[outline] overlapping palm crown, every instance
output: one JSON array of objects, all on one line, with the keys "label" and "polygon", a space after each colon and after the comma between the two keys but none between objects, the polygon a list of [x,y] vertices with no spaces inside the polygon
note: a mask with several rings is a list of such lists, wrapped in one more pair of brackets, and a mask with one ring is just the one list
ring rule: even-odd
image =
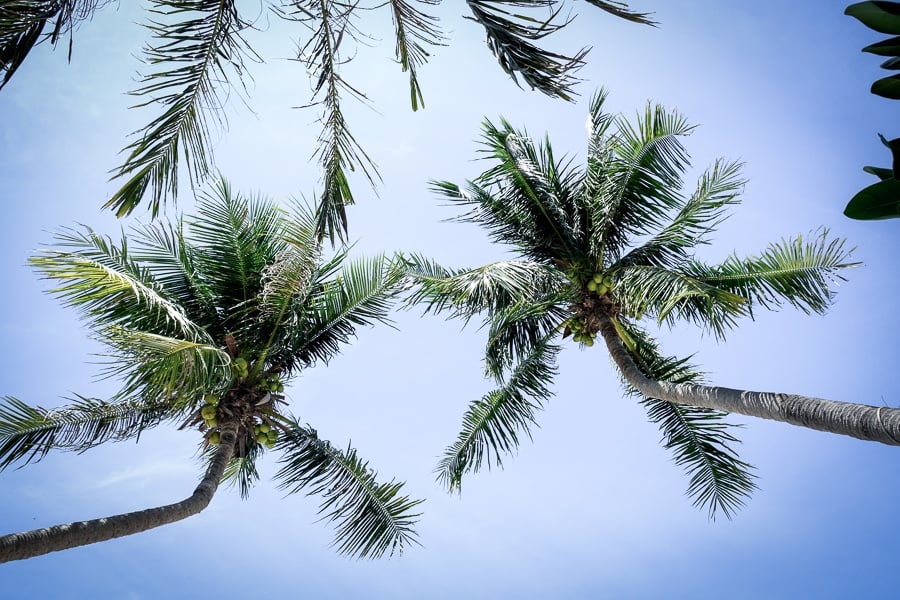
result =
[{"label": "overlapping palm crown", "polygon": [[[468,210],[456,219],[485,227],[491,239],[511,248],[518,258],[471,269],[448,269],[417,255],[408,259],[418,284],[411,301],[464,320],[482,316],[488,333],[485,357],[486,370],[499,387],[468,407],[458,439],[448,448],[436,472],[449,489],[457,489],[465,472],[500,463],[535,423],[538,411],[549,397],[561,342],[570,336],[582,346],[591,346],[606,322],[645,376],[654,380],[697,383],[702,375],[683,358],[665,356],[640,322],[647,320],[670,325],[686,320],[720,337],[757,308],[775,309],[787,303],[806,312],[821,313],[830,306],[840,270],[852,265],[842,240],[832,239],[824,230],[769,245],[762,253],[744,259],[733,254],[717,265],[696,259],[694,249],[708,242],[742,189],[739,163],[718,160],[702,174],[693,193],[682,193],[682,177],[690,163],[682,139],[693,129],[678,113],[650,104],[634,123],[603,111],[606,93],[600,90],[590,105],[587,169],[579,170],[554,156],[549,139],[539,143],[506,122],[483,124],[483,151],[494,165],[463,187],[444,181],[432,183],[437,194]],[[651,421],[659,424],[665,445],[690,475],[688,493],[696,505],[730,517],[755,488],[752,467],[738,458],[733,446],[737,441],[722,412],[646,397],[625,381],[625,390],[644,406]]]},{"label": "overlapping palm crown", "polygon": [[78,397],[68,406],[47,411],[10,397],[0,400],[0,468],[41,459],[52,449],[83,451],[107,441],[137,438],[140,433],[163,422],[175,422],[202,431],[201,448],[210,464],[218,452],[228,454],[224,477],[236,483],[244,497],[258,477],[256,460],[269,449],[281,454],[281,468],[275,476],[290,493],[301,491],[320,496],[323,517],[337,522],[336,545],[340,551],[359,557],[398,552],[415,541],[416,501],[400,494],[400,482],[377,483],[375,473],[351,449],[340,451],[287,413],[283,383],[314,363],[327,363],[362,325],[386,321],[404,271],[393,261],[382,257],[349,260],[345,249],[326,259],[321,250],[315,214],[296,205],[290,213],[264,199],[240,196],[222,180],[212,192],[198,201],[196,216],[172,225],[160,221],[136,228],[118,243],[87,228],[65,230],[57,236],[57,244],[31,259],[35,267],[58,286],[51,292],[80,311],[99,341],[109,348],[107,375],[121,379],[123,388],[109,401]]}]

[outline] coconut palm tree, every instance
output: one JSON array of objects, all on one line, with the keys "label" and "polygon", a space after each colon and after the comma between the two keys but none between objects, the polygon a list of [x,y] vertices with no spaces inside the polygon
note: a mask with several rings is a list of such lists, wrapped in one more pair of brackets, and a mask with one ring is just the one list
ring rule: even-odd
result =
[{"label": "coconut palm tree", "polygon": [[86,227],[59,232],[55,247],[41,251],[30,262],[57,286],[51,291],[66,304],[79,310],[100,342],[110,349],[105,375],[121,379],[121,389],[109,402],[79,396],[62,408],[43,409],[8,396],[0,401],[0,468],[37,461],[53,450],[83,451],[106,442],[136,439],[144,431],[162,423],[177,423],[196,434],[209,468],[192,496],[181,502],[149,510],[0,537],[0,562],[20,559],[139,532],[196,514],[208,505],[221,479],[235,483],[245,498],[259,476],[255,464],[270,449],[280,455],[281,468],[274,476],[287,491],[320,495],[322,517],[337,523],[335,544],[340,552],[365,558],[397,553],[416,541],[414,527],[418,502],[401,495],[401,482],[378,483],[375,472],[351,449],[341,451],[288,413],[284,384],[308,366],[328,363],[363,325],[388,322],[388,311],[402,274],[396,263],[383,257],[349,260],[345,250],[324,258],[316,236],[315,215],[297,205],[290,213],[263,198],[240,196],[223,181],[198,201],[196,216],[171,224],[155,223],[138,228],[118,243]]},{"label": "coconut palm tree", "polygon": [[416,285],[409,301],[466,320],[482,315],[488,334],[485,357],[486,370],[499,387],[468,407],[458,440],[448,448],[438,467],[439,478],[451,489],[457,489],[465,472],[499,463],[529,431],[543,402],[550,397],[556,357],[565,339],[588,348],[600,334],[621,374],[628,394],[636,397],[662,431],[664,443],[690,475],[688,494],[714,517],[719,511],[730,517],[755,487],[751,468],[734,452],[735,437],[723,419],[729,411],[892,444],[900,444],[900,410],[849,404],[791,395],[760,393],[701,385],[700,373],[683,358],[664,355],[641,322],[671,325],[686,320],[723,339],[730,328],[759,310],[789,305],[808,313],[824,313],[834,298],[833,285],[852,264],[844,243],[823,230],[774,243],[753,257],[730,256],[720,264],[709,264],[695,257],[695,248],[708,242],[742,188],[739,164],[718,160],[702,175],[692,194],[682,194],[682,176],[690,162],[682,140],[693,129],[680,114],[650,104],[634,123],[604,112],[605,91],[591,100],[586,170],[574,169],[571,160],[555,158],[549,139],[539,143],[506,122],[483,124],[483,152],[493,166],[463,187],[443,180],[432,184],[436,193],[467,210],[458,220],[484,226],[492,240],[510,247],[516,258],[472,269],[450,270],[418,256],[408,257]]},{"label": "coconut palm tree", "polygon": [[[155,107],[156,115],[123,150],[126,159],[112,174],[122,185],[104,205],[123,217],[145,202],[154,216],[176,196],[179,163],[185,165],[192,183],[204,182],[214,171],[212,132],[225,125],[223,108],[230,96],[246,96],[247,63],[262,60],[245,37],[255,23],[231,0],[151,0],[147,28],[152,38],[142,50],[146,68],[133,95],[140,99],[137,107]],[[359,37],[367,41],[373,36],[358,25],[363,14],[370,23],[374,14],[389,10],[395,36],[395,56],[403,71],[408,73],[412,110],[425,106],[417,74],[435,48],[445,42],[438,19],[427,7],[440,4],[440,0],[396,0],[363,2],[340,0],[271,0],[262,4],[277,16],[300,25],[297,60],[307,68],[313,93],[306,103],[319,108],[320,131],[316,154],[324,176],[319,225],[322,236],[345,238],[347,227],[345,205],[355,202],[347,175],[358,169],[373,185],[378,178],[377,168],[352,133],[341,109],[342,96],[367,101],[366,94],[342,76],[342,65],[356,55]],[[487,45],[504,71],[515,80],[552,97],[572,100],[578,79],[574,73],[584,65],[587,49],[564,55],[540,47],[541,40],[569,25],[565,0],[466,0],[470,19],[484,27]],[[7,83],[35,46],[46,41],[54,45],[66,39],[71,53],[73,31],[111,3],[107,0],[4,0],[0,2],[0,90]],[[643,24],[654,24],[646,14],[632,11],[621,1],[587,0],[589,4],[620,18]],[[261,8],[252,4],[254,19]]]}]

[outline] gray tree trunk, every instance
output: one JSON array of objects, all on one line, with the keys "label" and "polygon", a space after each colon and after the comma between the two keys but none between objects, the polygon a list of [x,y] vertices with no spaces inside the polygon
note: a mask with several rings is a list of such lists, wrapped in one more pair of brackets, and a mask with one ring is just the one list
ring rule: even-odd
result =
[{"label": "gray tree trunk", "polygon": [[626,380],[644,395],[678,404],[715,409],[727,412],[773,420],[813,429],[891,445],[900,445],[900,409],[841,402],[790,394],[748,391],[714,386],[683,384],[652,380],[644,375],[621,341],[611,320],[604,316],[601,321],[600,332],[613,359]]},{"label": "gray tree trunk", "polygon": [[97,519],[53,526],[20,533],[10,534],[0,537],[0,563],[29,558],[57,551],[104,541],[137,533],[181,520],[198,513],[207,507],[216,491],[225,469],[233,454],[237,435],[237,425],[222,427],[220,444],[205,475],[190,497],[174,504]]}]

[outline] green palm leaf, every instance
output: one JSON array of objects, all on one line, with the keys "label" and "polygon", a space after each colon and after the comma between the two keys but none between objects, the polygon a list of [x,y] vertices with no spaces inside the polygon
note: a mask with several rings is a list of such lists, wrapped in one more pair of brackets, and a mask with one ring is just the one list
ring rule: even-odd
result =
[{"label": "green palm leaf", "polygon": [[113,179],[127,178],[124,185],[104,204],[119,216],[130,214],[148,193],[151,213],[155,217],[168,199],[173,199],[177,191],[179,159],[184,158],[192,185],[204,181],[212,171],[211,144],[211,125],[221,125],[224,117],[223,107],[228,96],[235,88],[228,83],[230,74],[243,75],[245,57],[256,57],[240,34],[249,26],[239,17],[234,0],[152,0],[151,14],[157,16],[146,25],[155,40],[144,48],[145,61],[153,70],[143,76],[142,86],[132,94],[146,99],[136,106],[158,105],[166,109],[140,132],[135,132],[136,139],[122,151],[128,154],[124,163],[114,171]]},{"label": "green palm leaf", "polygon": [[[720,512],[730,519],[756,488],[751,465],[740,460],[731,446],[740,441],[728,431],[735,426],[724,422],[727,413],[702,408],[679,405],[654,398],[645,397],[626,383],[628,393],[641,399],[651,421],[658,424],[663,434],[663,445],[674,453],[676,464],[683,467],[690,477],[687,495],[692,498],[695,506],[707,508],[711,520]],[[701,383],[702,376],[684,359],[661,356],[656,344],[646,333],[627,321],[620,321],[619,325],[624,328],[634,345],[631,353],[644,374],[656,380],[678,383]]]},{"label": "green palm leaf", "polygon": [[107,376],[118,376],[123,378],[123,386],[118,394],[121,398],[136,395],[143,397],[169,397],[175,394],[174,407],[191,406],[200,400],[204,394],[224,389],[232,379],[231,360],[229,354],[215,346],[119,327],[111,327],[99,333],[102,340],[112,348],[106,372]]},{"label": "green palm leaf", "polygon": [[172,407],[166,401],[154,401],[148,402],[134,398],[111,402],[77,396],[70,405],[52,409],[31,406],[13,397],[0,398],[0,471],[14,463],[21,462],[21,466],[42,459],[52,448],[81,452],[108,441],[119,441],[138,437],[141,432],[158,424],[172,415]]},{"label": "green palm leaf", "polygon": [[[394,24],[396,41],[395,56],[401,65],[403,72],[409,73],[411,107],[415,112],[420,106],[424,109],[424,100],[417,76],[417,68],[427,61],[429,54],[424,45],[439,45],[444,38],[438,25],[438,19],[419,10],[411,3],[404,0],[389,0]],[[430,5],[439,5],[441,0],[418,0],[418,2]]]},{"label": "green palm leaf", "polygon": [[355,39],[359,34],[352,20],[358,4],[332,0],[291,0],[284,3],[290,7],[277,9],[282,18],[301,22],[309,28],[312,34],[308,41],[300,48],[298,60],[305,64],[313,80],[312,106],[320,106],[322,111],[319,119],[323,128],[318,138],[315,154],[323,170],[323,191],[318,203],[318,230],[320,238],[344,240],[347,233],[347,220],[345,206],[355,203],[347,174],[359,168],[373,187],[378,176],[377,168],[351,133],[341,110],[341,94],[345,92],[362,101],[367,101],[366,96],[347,82],[340,74],[340,65],[347,61],[341,54],[341,44],[347,39]]},{"label": "green palm leaf", "polygon": [[340,552],[353,556],[376,558],[385,555],[401,554],[406,547],[418,543],[412,527],[420,513],[411,512],[422,502],[400,495],[402,482],[377,483],[376,475],[351,447],[344,453],[319,438],[315,430],[294,423],[289,432],[281,436],[276,448],[284,453],[279,462],[284,466],[274,476],[281,481],[280,486],[290,493],[305,491],[307,495],[319,495],[323,498],[319,511],[323,519],[338,523],[334,544]]},{"label": "green palm leaf", "polygon": [[748,298],[748,311],[756,303],[768,309],[778,308],[785,302],[807,313],[824,313],[833,301],[835,293],[832,287],[836,282],[847,281],[839,272],[860,264],[851,260],[852,249],[846,250],[844,239],[829,239],[827,230],[823,229],[805,239],[801,236],[772,244],[759,255],[743,258],[731,254],[721,265],[710,266],[694,261],[685,266],[687,273],[706,284]]},{"label": "green palm leaf", "polygon": [[439,481],[451,491],[460,489],[462,476],[469,471],[478,471],[485,465],[502,465],[502,455],[511,453],[518,447],[520,433],[531,437],[530,428],[536,424],[535,414],[552,395],[549,389],[553,377],[556,373],[555,359],[560,347],[551,343],[553,334],[531,346],[529,354],[514,368],[506,381],[501,381],[502,385],[479,400],[472,403],[464,416],[462,430],[457,440],[445,452],[436,470]]},{"label": "green palm leaf", "polygon": [[61,250],[44,249],[30,259],[30,263],[47,278],[61,283],[49,292],[60,297],[66,305],[79,309],[92,326],[99,331],[113,325],[165,334],[175,334],[191,341],[208,342],[208,338],[184,312],[179,305],[171,301],[147,268],[131,258],[125,237],[118,246],[109,238],[98,234],[87,226],[80,230],[66,229],[56,235],[56,240]]}]

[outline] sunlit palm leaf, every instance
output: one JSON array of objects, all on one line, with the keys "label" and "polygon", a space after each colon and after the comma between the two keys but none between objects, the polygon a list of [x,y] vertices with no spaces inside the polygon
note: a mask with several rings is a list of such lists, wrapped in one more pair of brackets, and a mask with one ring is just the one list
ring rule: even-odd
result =
[{"label": "sunlit palm leaf", "polygon": [[412,528],[419,514],[412,511],[422,502],[400,495],[402,482],[377,483],[376,474],[358,456],[353,448],[343,453],[326,441],[319,438],[315,430],[294,424],[288,433],[280,437],[276,448],[284,453],[279,462],[284,466],[274,476],[281,481],[281,487],[292,493],[303,491],[308,495],[318,495],[323,498],[319,511],[323,519],[336,522],[337,530],[334,544],[340,552],[353,556],[375,558],[385,555],[401,554],[404,549],[417,542],[415,533]]},{"label": "sunlit palm leaf", "polygon": [[77,396],[69,406],[50,409],[30,406],[16,398],[6,397],[0,399],[0,470],[18,462],[23,465],[42,459],[52,448],[80,452],[108,441],[119,441],[138,437],[141,432],[158,424],[171,415],[172,409],[166,401],[145,402],[132,399],[110,402]]},{"label": "sunlit palm leaf", "polygon": [[473,269],[449,270],[423,257],[414,255],[407,258],[409,284],[415,286],[407,300],[408,305],[424,304],[426,311],[438,313],[450,311],[449,317],[468,319],[482,312],[495,313],[506,310],[518,303],[533,300],[561,287],[563,281],[557,270],[532,261],[500,261]]},{"label": "sunlit palm leaf", "polygon": [[674,268],[691,258],[688,251],[700,244],[708,243],[708,235],[715,231],[725,218],[725,211],[728,206],[738,202],[738,194],[744,183],[740,176],[740,163],[718,160],[711,169],[701,175],[697,189],[663,229],[638,247],[630,251],[612,266],[613,269],[632,265],[647,265]]},{"label": "sunlit palm leaf", "polygon": [[134,329],[176,335],[193,341],[208,342],[205,334],[184,313],[182,308],[165,296],[164,291],[148,270],[130,256],[127,243],[124,238],[118,246],[109,238],[98,234],[86,226],[81,230],[67,229],[55,235],[60,250],[44,249],[30,259],[30,263],[48,279],[60,283],[49,292],[61,298],[66,305],[78,308],[93,327],[99,329],[115,324]]},{"label": "sunlit palm leaf", "polygon": [[249,26],[239,17],[234,0],[153,0],[150,12],[156,16],[146,26],[152,32],[154,41],[144,48],[145,61],[152,70],[142,78],[142,87],[132,93],[145,99],[138,106],[164,106],[164,112],[135,134],[136,139],[123,150],[127,155],[124,163],[114,171],[113,179],[128,178],[104,206],[122,216],[131,213],[149,193],[150,213],[155,217],[166,202],[177,193],[179,160],[183,157],[192,185],[204,181],[212,171],[211,144],[211,125],[220,125],[224,117],[223,107],[230,93],[240,90],[229,83],[229,78],[243,77],[245,57],[256,57],[240,34]]},{"label": "sunlit palm leaf", "polygon": [[[417,68],[425,63],[430,56],[424,45],[436,45],[441,43],[444,38],[438,25],[438,19],[419,10],[410,2],[403,0],[388,0],[392,11],[396,42],[395,54],[397,59],[400,63],[403,71],[409,73],[411,107],[415,112],[420,106],[424,108],[424,100],[417,76]],[[426,5],[440,5],[440,0],[415,0]]]},{"label": "sunlit palm leaf", "polygon": [[[756,489],[751,465],[740,460],[732,446],[740,441],[729,432],[734,426],[724,422],[727,413],[701,408],[680,405],[644,396],[626,383],[626,388],[631,395],[639,397],[646,408],[651,421],[658,424],[663,434],[664,447],[673,451],[676,464],[683,467],[691,478],[687,493],[696,506],[706,508],[712,520],[720,512],[730,519]],[[702,376],[684,359],[661,356],[655,342],[643,331],[627,321],[620,323],[634,343],[633,357],[643,372],[655,380],[679,383],[701,383]]]},{"label": "sunlit palm leaf", "polygon": [[214,346],[118,327],[112,327],[100,332],[101,340],[113,348],[106,370],[106,375],[122,377],[124,385],[118,395],[125,397],[137,395],[144,397],[168,397],[177,393],[177,398],[173,401],[176,406],[189,406],[199,401],[204,393],[224,389],[232,379],[231,360],[228,353]]},{"label": "sunlit palm leaf", "polygon": [[500,381],[504,372],[514,364],[527,360],[534,346],[551,337],[560,330],[560,326],[569,315],[564,291],[550,297],[521,302],[500,313],[489,316],[488,339],[485,352],[485,361],[486,373]]},{"label": "sunlit palm leaf", "polygon": [[469,471],[478,471],[484,466],[501,465],[502,454],[509,454],[517,449],[521,433],[531,437],[530,428],[536,424],[535,414],[552,395],[549,388],[556,371],[555,360],[560,348],[551,342],[551,335],[530,346],[530,351],[512,371],[508,379],[498,388],[479,400],[472,403],[464,416],[462,430],[457,440],[446,451],[436,470],[440,482],[451,491],[460,489],[462,476]]},{"label": "sunlit palm leaf", "polygon": [[686,265],[686,272],[707,284],[747,298],[750,310],[756,304],[769,309],[780,307],[785,302],[807,313],[823,313],[832,303],[834,296],[833,284],[846,280],[839,272],[859,264],[851,261],[852,250],[846,250],[842,239],[829,239],[827,230],[820,230],[805,240],[802,236],[772,244],[759,255],[746,258],[731,255],[720,265],[710,266],[694,261]]},{"label": "sunlit palm leaf", "polygon": [[631,237],[655,232],[663,226],[669,211],[680,206],[681,175],[689,164],[688,156],[680,138],[689,134],[693,129],[679,113],[666,111],[663,107],[648,105],[634,125],[622,117],[616,118],[616,135],[608,137],[606,150],[594,154],[588,164],[587,191],[592,211],[592,233],[596,237],[595,246],[605,249],[610,263],[619,257]]}]

